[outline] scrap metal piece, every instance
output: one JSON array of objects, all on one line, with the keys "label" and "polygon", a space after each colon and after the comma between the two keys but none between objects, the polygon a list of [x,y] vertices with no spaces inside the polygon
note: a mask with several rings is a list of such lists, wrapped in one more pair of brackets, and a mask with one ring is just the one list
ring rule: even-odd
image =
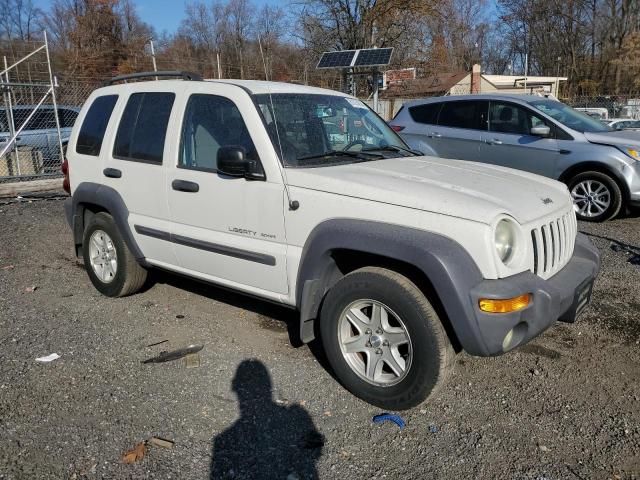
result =
[{"label": "scrap metal piece", "polygon": [[144,364],[153,363],[162,363],[177,360],[182,358],[190,354],[196,353],[203,349],[203,345],[190,345],[187,347],[167,352],[162,352],[158,355],[147,359],[140,362]]}]

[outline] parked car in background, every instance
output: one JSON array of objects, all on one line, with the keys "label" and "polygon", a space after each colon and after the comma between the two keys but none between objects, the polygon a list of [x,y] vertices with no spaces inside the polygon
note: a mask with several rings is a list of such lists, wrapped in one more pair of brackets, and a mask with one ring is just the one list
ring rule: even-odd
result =
[{"label": "parked car in background", "polygon": [[609,109],[602,107],[575,107],[575,110],[585,114],[592,118],[599,120],[608,120],[609,116]]},{"label": "parked car in background", "polygon": [[[16,143],[17,149],[36,151],[40,153],[40,164],[33,173],[59,173],[61,162],[59,151],[58,134],[55,120],[54,109],[52,105],[41,105],[36,111],[18,137]],[[67,143],[73,126],[80,110],[79,108],[70,106],[58,106],[58,114],[60,125],[60,133],[63,146]],[[21,105],[12,107],[13,122],[15,131],[19,129],[29,117],[37,105]],[[0,108],[0,150],[11,137],[8,112],[6,108]]]},{"label": "parked car in background", "polygon": [[611,119],[604,122],[612,129],[618,131],[621,130],[636,130],[636,131],[640,130],[640,120],[630,119]]},{"label": "parked car in background", "polygon": [[600,122],[558,101],[535,96],[502,94],[436,97],[406,103],[389,124],[397,131],[410,146],[427,154],[446,158],[469,160],[520,169],[560,180],[567,184],[573,198],[575,211],[580,220],[603,221],[615,217],[623,207],[640,206],[640,136],[634,131],[615,131]]}]

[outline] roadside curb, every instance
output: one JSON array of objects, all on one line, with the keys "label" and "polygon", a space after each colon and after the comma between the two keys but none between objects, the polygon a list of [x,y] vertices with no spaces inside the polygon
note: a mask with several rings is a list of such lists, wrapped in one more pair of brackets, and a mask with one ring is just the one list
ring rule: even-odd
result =
[{"label": "roadside curb", "polygon": [[62,178],[55,178],[51,179],[9,183],[0,183],[0,198],[14,197],[28,193],[36,193],[43,192],[58,191],[62,189]]}]

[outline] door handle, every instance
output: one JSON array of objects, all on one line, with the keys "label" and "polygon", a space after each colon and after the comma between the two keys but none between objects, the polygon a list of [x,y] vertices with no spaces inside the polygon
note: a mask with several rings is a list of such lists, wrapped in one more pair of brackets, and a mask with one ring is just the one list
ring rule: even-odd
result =
[{"label": "door handle", "polygon": [[494,145],[501,145],[504,143],[501,140],[497,139],[493,139],[491,140],[487,140],[486,143]]},{"label": "door handle", "polygon": [[172,185],[173,190],[184,192],[194,193],[199,191],[199,185],[194,182],[176,179],[177,180],[173,180]]},{"label": "door handle", "polygon": [[121,178],[122,174],[121,170],[113,168],[105,168],[103,171],[104,176],[111,178]]},{"label": "door handle", "polygon": [[429,134],[429,137],[434,138],[442,138],[442,135],[436,132],[433,132]]}]

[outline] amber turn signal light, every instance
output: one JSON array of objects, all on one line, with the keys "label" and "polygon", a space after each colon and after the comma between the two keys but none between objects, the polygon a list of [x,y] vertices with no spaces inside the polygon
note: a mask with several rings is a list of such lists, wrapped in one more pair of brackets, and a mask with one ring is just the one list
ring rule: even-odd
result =
[{"label": "amber turn signal light", "polygon": [[524,309],[531,303],[533,298],[531,294],[525,294],[509,299],[487,299],[481,298],[479,301],[479,306],[480,310],[490,313],[509,313],[519,311]]}]

